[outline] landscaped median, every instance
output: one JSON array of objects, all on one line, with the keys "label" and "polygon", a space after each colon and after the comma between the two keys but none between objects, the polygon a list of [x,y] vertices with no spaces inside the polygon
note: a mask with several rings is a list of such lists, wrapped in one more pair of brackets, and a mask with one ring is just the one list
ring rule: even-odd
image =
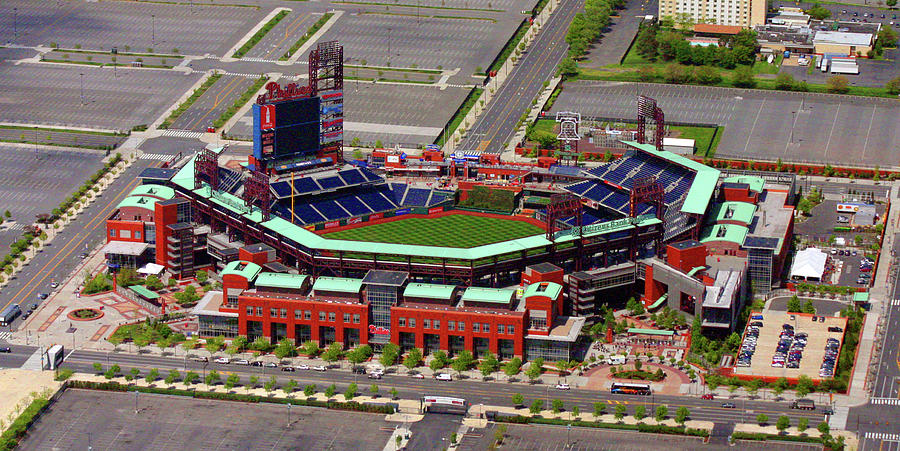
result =
[{"label": "landscaped median", "polygon": [[273,28],[286,16],[290,13],[289,9],[280,11],[261,28],[246,42],[237,50],[231,55],[235,58],[241,58],[250,50]]},{"label": "landscaped median", "polygon": [[213,122],[213,127],[220,128],[250,100],[263,86],[269,79],[269,76],[260,76],[235,102],[222,113],[222,115]]},{"label": "landscaped median", "polygon": [[289,49],[286,53],[279,58],[279,61],[286,61],[302,46],[334,15],[335,14],[331,12],[326,13],[308,29],[306,33],[299,38]]},{"label": "landscaped median", "polygon": [[762,420],[765,415],[759,414],[758,419],[758,424],[737,424],[731,437],[733,443],[738,440],[761,441],[783,441],[822,444],[828,449],[835,450],[841,450],[847,447],[854,449],[858,449],[858,439],[853,433],[846,431],[835,431],[833,434],[826,422],[821,423],[810,430],[805,419],[801,419],[802,423],[798,426],[787,427],[789,420],[787,416],[779,417],[775,424],[768,424],[768,419]]},{"label": "landscaped median", "polygon": [[201,96],[214,84],[222,77],[222,73],[213,73],[196,89],[193,92],[190,97],[181,104],[160,124],[159,129],[166,129],[182,114],[195,103],[197,99]]}]

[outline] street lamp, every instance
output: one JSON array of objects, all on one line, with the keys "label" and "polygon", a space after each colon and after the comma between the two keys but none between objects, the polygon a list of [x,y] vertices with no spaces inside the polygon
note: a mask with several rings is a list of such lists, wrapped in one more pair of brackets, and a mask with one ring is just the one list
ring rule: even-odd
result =
[{"label": "street lamp", "polygon": [[14,7],[14,41],[17,40],[17,7]]},{"label": "street lamp", "polygon": [[151,14],[152,22],[152,38],[151,42],[155,47],[155,15],[153,14]]}]

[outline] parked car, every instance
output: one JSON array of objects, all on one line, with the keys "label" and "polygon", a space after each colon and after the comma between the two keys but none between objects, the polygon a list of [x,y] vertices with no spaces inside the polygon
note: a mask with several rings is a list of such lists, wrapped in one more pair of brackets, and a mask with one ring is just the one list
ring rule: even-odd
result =
[{"label": "parked car", "polygon": [[725,402],[727,403],[722,403],[721,407],[724,408],[729,408],[731,409],[736,408],[735,404],[730,402]]},{"label": "parked car", "polygon": [[570,390],[570,388],[569,384],[565,383],[557,383],[555,387],[558,390]]},{"label": "parked car", "polygon": [[11,353],[11,348],[9,347],[0,347],[0,353]]},{"label": "parked car", "polygon": [[708,393],[701,396],[701,399],[709,400],[714,399],[714,395]]},{"label": "parked car", "polygon": [[281,367],[281,371],[286,372],[295,372],[295,368],[290,366],[283,366],[285,367]]},{"label": "parked car", "polygon": [[252,366],[259,367],[263,366],[263,362],[259,361],[252,361],[250,365]]},{"label": "parked car", "polygon": [[446,373],[435,374],[435,378],[436,380],[447,381],[451,381],[452,379],[451,375]]},{"label": "parked car", "polygon": [[380,373],[371,373],[367,375],[367,378],[372,379],[380,379],[382,378],[382,374]]},{"label": "parked car", "polygon": [[832,326],[828,328],[828,332],[843,332],[843,329],[840,327],[836,326]]},{"label": "parked car", "polygon": [[279,366],[275,363],[271,362],[267,362],[263,364],[265,367],[274,368],[278,367]]},{"label": "parked car", "polygon": [[219,357],[214,360],[215,363],[224,364],[228,364],[230,363],[230,359],[227,357]]},{"label": "parked car", "polygon": [[37,297],[42,300],[44,300],[48,298],[48,293],[39,293]]},{"label": "parked car", "polygon": [[318,365],[320,366],[314,366],[313,365],[312,370],[316,371],[320,371],[322,372],[326,371],[326,367],[322,365]]},{"label": "parked car", "polygon": [[208,362],[208,358],[206,357],[205,357],[196,356],[191,358],[192,361],[201,362]]},{"label": "parked car", "polygon": [[360,366],[356,366],[352,368],[352,372],[355,374],[366,374],[366,370],[364,367]]},{"label": "parked car", "polygon": [[415,373],[410,375],[411,377],[419,379],[424,379],[425,377],[423,374],[419,373]]},{"label": "parked car", "polygon": [[250,361],[246,359],[238,359],[233,362],[236,365],[243,365],[248,366],[250,365]]},{"label": "parked car", "polygon": [[300,364],[294,367],[297,369],[300,370],[309,370],[310,368],[308,365],[304,364]]}]

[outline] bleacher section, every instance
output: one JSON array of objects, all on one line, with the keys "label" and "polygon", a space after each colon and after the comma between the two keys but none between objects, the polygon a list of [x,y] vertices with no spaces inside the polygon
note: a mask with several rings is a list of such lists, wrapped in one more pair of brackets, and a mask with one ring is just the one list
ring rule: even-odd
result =
[{"label": "bleacher section", "polygon": [[219,190],[234,194],[237,189],[238,189],[243,179],[241,172],[221,167],[219,167]]},{"label": "bleacher section", "polygon": [[[678,202],[689,190],[694,177],[694,172],[644,152],[631,151],[615,162],[600,166],[589,170],[588,174],[630,190],[636,180],[646,177],[654,176],[664,189],[664,202],[668,205]],[[599,191],[588,192],[592,185],[588,182],[580,182],[566,187],[568,191],[599,201]],[[618,197],[606,199],[602,203],[618,210],[622,200]]]},{"label": "bleacher section", "polygon": [[[390,193],[385,187],[383,189],[368,191],[355,196],[371,209],[376,212],[386,211],[398,208],[398,206],[389,199]],[[386,192],[388,196],[384,196]]]},{"label": "bleacher section", "polygon": [[402,204],[406,206],[426,206],[432,190],[427,189],[413,188],[409,188],[405,197]]}]

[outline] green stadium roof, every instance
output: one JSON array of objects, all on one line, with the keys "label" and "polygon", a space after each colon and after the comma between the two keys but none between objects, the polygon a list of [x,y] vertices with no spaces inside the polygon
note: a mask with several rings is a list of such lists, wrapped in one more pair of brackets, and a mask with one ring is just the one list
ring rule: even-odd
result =
[{"label": "green stadium roof", "polygon": [[140,195],[157,197],[161,199],[171,199],[175,197],[175,190],[167,186],[152,184],[147,184],[135,187],[130,194],[131,196]]},{"label": "green stadium roof", "polygon": [[284,273],[263,272],[258,275],[255,281],[256,286],[272,287],[277,288],[299,289],[308,277],[307,275]]},{"label": "green stadium roof", "polygon": [[139,285],[128,286],[132,291],[147,299],[154,300],[159,298],[160,296],[159,294],[152,291],[143,286]]},{"label": "green stadium roof", "polygon": [[129,207],[144,208],[144,209],[153,210],[155,203],[159,200],[154,198],[146,196],[128,196],[121,201],[117,206],[117,208]]},{"label": "green stadium roof", "polygon": [[643,144],[629,141],[624,143],[658,157],[693,170],[696,174],[681,209],[683,213],[705,214],[719,179],[720,171],[686,157],[666,151],[658,151],[653,144]]},{"label": "green stadium roof", "polygon": [[528,285],[523,294],[523,299],[526,299],[532,296],[545,296],[554,300],[558,298],[562,290],[562,286],[556,283],[550,282],[536,282]]},{"label": "green stadium roof", "polygon": [[[511,253],[518,253],[552,244],[543,234],[470,248],[455,248],[436,246],[413,245],[329,239],[273,214],[268,221],[263,221],[259,209],[255,207],[247,208],[241,198],[225,192],[212,192],[207,183],[198,189],[194,190],[194,157],[170,180],[184,189],[191,191],[215,204],[247,218],[269,230],[306,247],[326,251],[394,255],[408,255],[416,257],[425,257],[446,256],[455,260],[476,260]],[[589,237],[633,229],[635,221],[639,226],[648,226],[660,224],[660,220],[650,214],[634,219],[629,218],[608,223],[586,226],[584,236]],[[571,234],[564,234],[554,240],[558,244],[574,240],[578,238]]]},{"label": "green stadium roof", "polygon": [[509,289],[501,289],[474,287],[468,287],[463,294],[462,299],[464,303],[468,301],[474,302],[506,304],[510,303],[512,298],[515,294],[515,290]]},{"label": "green stadium roof", "polygon": [[868,302],[869,300],[869,293],[867,292],[854,292],[852,297],[852,301],[855,302]]},{"label": "green stadium roof", "polygon": [[719,241],[728,241],[733,242],[739,245],[743,245],[749,231],[748,227],[730,224],[717,224],[715,225],[704,228],[701,233],[700,242],[703,243]]},{"label": "green stadium roof", "polygon": [[749,190],[759,193],[763,192],[764,183],[764,179],[760,177],[750,176],[731,176],[723,179],[723,183],[732,183],[745,184],[749,185]]},{"label": "green stadium roof", "polygon": [[263,269],[255,263],[239,260],[227,263],[221,273],[222,276],[229,274],[242,276],[251,283],[254,279]]},{"label": "green stadium roof", "polygon": [[349,293],[359,293],[362,286],[362,280],[360,279],[343,278],[335,277],[318,277],[315,281],[313,287],[313,291],[323,291]]},{"label": "green stadium roof", "polygon": [[712,222],[717,222],[725,220],[736,221],[749,225],[752,221],[755,213],[757,209],[756,205],[745,202],[739,202],[730,201],[715,205],[709,217]]},{"label": "green stadium roof", "polygon": [[421,283],[411,283],[406,286],[403,295],[406,297],[422,298],[448,300],[453,296],[453,294],[457,287],[450,285],[445,285]]}]

